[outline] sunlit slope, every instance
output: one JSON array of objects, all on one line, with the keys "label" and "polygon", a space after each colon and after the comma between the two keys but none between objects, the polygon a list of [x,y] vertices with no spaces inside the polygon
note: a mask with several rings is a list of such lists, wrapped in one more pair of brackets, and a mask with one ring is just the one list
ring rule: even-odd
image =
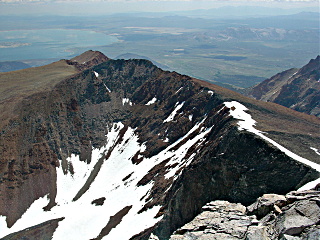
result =
[{"label": "sunlit slope", "polygon": [[57,62],[47,65],[39,67],[16,71],[4,73],[0,73],[0,101],[3,101],[12,97],[23,97],[44,90],[48,90],[60,81],[73,74],[77,73],[77,69],[73,66],[68,64],[65,60],[62,60]]},{"label": "sunlit slope", "polygon": [[44,66],[15,71],[12,72],[0,73],[0,110],[1,114],[0,119],[0,127],[7,122],[10,117],[17,113],[18,109],[15,108],[16,104],[24,98],[41,91],[47,91],[53,88],[57,83],[70,76],[78,72],[75,66],[70,65],[64,60],[62,60],[57,62]]}]

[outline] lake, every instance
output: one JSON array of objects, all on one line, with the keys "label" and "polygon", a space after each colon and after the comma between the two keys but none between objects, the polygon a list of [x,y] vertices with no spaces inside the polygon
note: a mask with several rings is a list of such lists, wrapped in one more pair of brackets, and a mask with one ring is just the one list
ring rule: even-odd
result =
[{"label": "lake", "polygon": [[31,59],[68,58],[79,53],[76,48],[86,48],[94,50],[95,47],[108,45],[118,41],[116,37],[104,34],[104,33],[86,30],[48,29],[44,29],[40,30],[27,30],[5,31],[0,31],[0,61],[27,60]]}]

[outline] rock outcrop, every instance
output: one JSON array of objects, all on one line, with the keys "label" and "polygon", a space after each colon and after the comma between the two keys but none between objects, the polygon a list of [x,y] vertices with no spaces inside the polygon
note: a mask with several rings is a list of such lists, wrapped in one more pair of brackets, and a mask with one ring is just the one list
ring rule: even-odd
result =
[{"label": "rock outcrop", "polygon": [[246,208],[241,204],[232,203],[225,201],[214,201],[207,204],[202,208],[202,212],[191,221],[175,231],[169,240],[224,239],[264,240],[275,239],[289,240],[298,239],[311,239],[315,240],[320,238],[320,207],[319,203],[320,199],[320,191],[304,191],[302,192],[291,192],[286,195],[268,194],[262,196],[254,203]]}]

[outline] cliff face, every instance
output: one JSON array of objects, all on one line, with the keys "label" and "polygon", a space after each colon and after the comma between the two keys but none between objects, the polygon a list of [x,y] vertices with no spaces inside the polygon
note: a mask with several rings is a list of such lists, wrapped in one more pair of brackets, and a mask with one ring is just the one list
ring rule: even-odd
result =
[{"label": "cliff face", "polygon": [[[286,147],[294,152],[297,148],[287,139],[298,134],[308,149],[301,151],[303,157],[317,162],[318,156],[314,150],[319,139],[318,128],[320,124],[318,119],[266,103],[258,103],[228,90],[172,72],[165,72],[145,60],[111,60],[99,53],[90,51],[69,61],[59,62],[67,69],[72,69],[67,76],[60,78],[49,88],[41,87],[24,96],[18,91],[1,101],[3,105],[10,103],[14,111],[4,107],[4,116],[1,127],[0,150],[1,161],[0,170],[0,215],[7,217],[0,219],[0,225],[5,230],[0,237],[16,232],[20,236],[39,232],[49,238],[58,239],[62,236],[80,239],[148,239],[152,232],[161,239],[168,239],[172,232],[197,215],[205,203],[217,199],[221,199],[248,204],[264,193],[272,192],[283,194],[319,177],[316,165],[280,147],[271,140],[285,139]],[[267,137],[256,130],[243,105],[247,106],[254,119],[262,120],[256,124],[269,133]],[[34,84],[32,76],[26,85]],[[293,121],[296,129],[288,128]],[[9,77],[1,78],[0,74],[0,81],[5,82]],[[33,226],[32,231],[22,229]],[[248,124],[241,127],[240,122]],[[11,234],[9,240],[16,236]],[[134,224],[134,228],[127,229]]]},{"label": "cliff face", "polygon": [[310,60],[310,62],[300,69],[290,69],[274,76],[262,82],[248,91],[247,95],[256,99],[264,101],[271,101],[295,110],[320,117],[320,107],[319,103],[320,97],[320,56],[316,56],[318,58]]}]

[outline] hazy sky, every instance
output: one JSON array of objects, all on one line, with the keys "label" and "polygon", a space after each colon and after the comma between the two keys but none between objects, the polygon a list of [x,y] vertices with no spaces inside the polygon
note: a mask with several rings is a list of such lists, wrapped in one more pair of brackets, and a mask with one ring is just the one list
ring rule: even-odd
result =
[{"label": "hazy sky", "polygon": [[245,5],[258,6],[263,6],[285,8],[298,8],[311,7],[318,11],[319,9],[319,0],[238,0],[0,0],[0,15],[16,14],[19,15],[23,14],[42,15],[48,14],[69,15],[91,15],[98,14],[96,15],[124,12],[151,12],[174,11],[178,11],[200,9],[205,9],[216,8],[224,6],[241,6]]}]

